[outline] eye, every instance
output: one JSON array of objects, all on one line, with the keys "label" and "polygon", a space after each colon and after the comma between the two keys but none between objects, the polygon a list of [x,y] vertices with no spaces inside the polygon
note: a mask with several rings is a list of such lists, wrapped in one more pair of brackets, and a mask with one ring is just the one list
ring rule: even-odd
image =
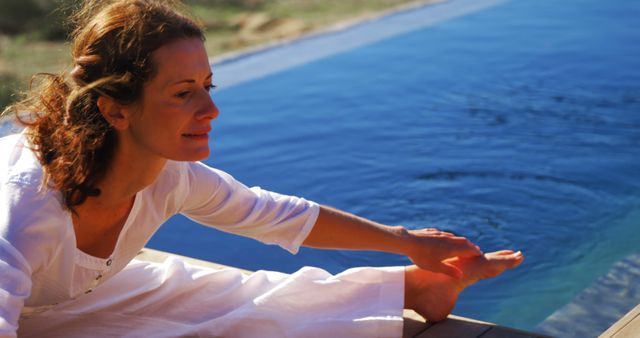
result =
[{"label": "eye", "polygon": [[205,87],[205,91],[206,90],[209,92],[214,89],[218,87],[217,86],[212,84],[207,84],[209,85],[205,85],[204,89]]},{"label": "eye", "polygon": [[192,92],[188,91],[181,91],[176,94],[175,93],[175,97],[182,99],[187,98],[190,94]]}]

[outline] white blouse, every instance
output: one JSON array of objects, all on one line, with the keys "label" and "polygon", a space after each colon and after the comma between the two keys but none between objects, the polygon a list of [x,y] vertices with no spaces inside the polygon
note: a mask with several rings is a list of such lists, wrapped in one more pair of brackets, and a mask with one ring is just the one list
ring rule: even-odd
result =
[{"label": "white blouse", "polygon": [[77,249],[74,231],[70,213],[64,210],[60,194],[50,189],[39,190],[43,170],[22,134],[0,137],[0,336],[15,334],[19,317],[41,312],[56,304],[83,296],[125,268],[135,257],[162,223],[175,214],[180,213],[197,222],[229,232],[254,238],[263,242],[277,244],[294,254],[312,228],[317,218],[320,206],[305,199],[268,192],[257,187],[248,188],[225,173],[198,162],[180,162],[168,161],[157,179],[153,184],[136,194],[134,204],[111,256],[106,259],[91,256]]}]

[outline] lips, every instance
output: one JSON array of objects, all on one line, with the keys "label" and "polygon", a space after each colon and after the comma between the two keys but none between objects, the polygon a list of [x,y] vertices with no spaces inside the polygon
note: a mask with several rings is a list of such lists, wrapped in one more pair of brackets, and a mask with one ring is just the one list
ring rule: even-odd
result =
[{"label": "lips", "polygon": [[187,137],[199,138],[202,137],[208,137],[208,135],[211,130],[211,128],[207,128],[207,129],[200,130],[187,133],[183,133],[182,136]]},{"label": "lips", "polygon": [[208,140],[209,136],[209,132],[211,131],[211,128],[207,128],[202,130],[194,131],[187,133],[183,133],[182,136],[188,139],[193,140]]}]

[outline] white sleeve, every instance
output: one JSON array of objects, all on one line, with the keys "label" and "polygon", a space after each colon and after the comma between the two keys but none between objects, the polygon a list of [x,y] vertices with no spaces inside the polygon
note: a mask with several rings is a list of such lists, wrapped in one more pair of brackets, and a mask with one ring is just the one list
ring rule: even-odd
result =
[{"label": "white sleeve", "polygon": [[41,192],[36,186],[13,181],[0,185],[0,337],[15,337],[20,314],[25,304],[32,292],[32,276],[49,264],[60,247],[61,239],[66,235],[65,219],[66,215],[61,208],[60,203],[52,192]]},{"label": "white sleeve", "polygon": [[258,187],[249,188],[237,181],[230,175],[217,169],[211,168],[199,162],[188,163],[186,188],[186,198],[180,212],[191,219],[203,224],[215,227],[224,231],[254,238],[265,243],[278,245],[295,254],[311,230],[318,216],[319,208],[318,204],[298,197],[283,195],[263,190]]},{"label": "white sleeve", "polygon": [[31,268],[25,259],[16,248],[11,245],[6,239],[0,237],[0,337],[16,337],[16,333],[18,325],[18,320],[25,301],[29,297],[31,289]]}]

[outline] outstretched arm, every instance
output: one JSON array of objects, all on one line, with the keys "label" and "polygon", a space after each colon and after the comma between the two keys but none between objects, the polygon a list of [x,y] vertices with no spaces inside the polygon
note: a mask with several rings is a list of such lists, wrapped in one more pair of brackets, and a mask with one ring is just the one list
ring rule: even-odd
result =
[{"label": "outstretched arm", "polygon": [[303,245],[311,247],[322,248],[381,251],[405,255],[411,259],[417,266],[431,271],[444,273],[454,277],[462,277],[462,272],[459,268],[445,260],[452,257],[468,257],[477,256],[482,254],[479,248],[465,238],[434,229],[408,230],[400,226],[389,226],[381,224],[326,206],[321,206],[318,218],[310,234],[304,241]]}]

